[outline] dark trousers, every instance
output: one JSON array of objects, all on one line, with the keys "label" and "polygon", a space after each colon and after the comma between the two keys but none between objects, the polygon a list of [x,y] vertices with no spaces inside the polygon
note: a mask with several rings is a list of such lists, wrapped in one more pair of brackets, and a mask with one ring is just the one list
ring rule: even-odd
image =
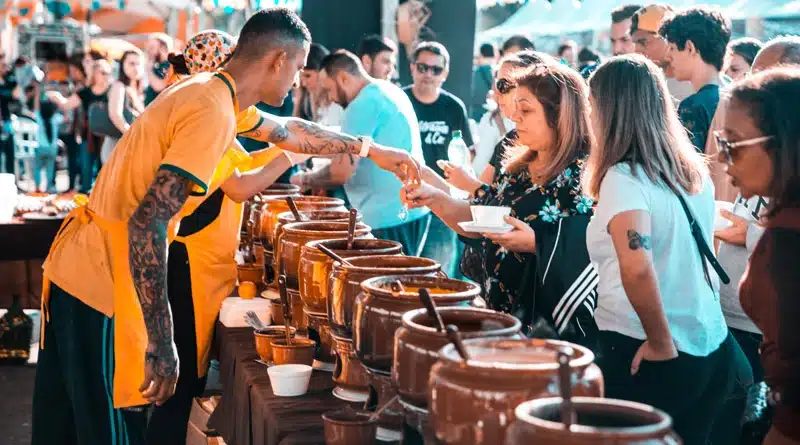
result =
[{"label": "dark trousers", "polygon": [[113,405],[114,349],[114,321],[54,285],[50,287],[50,320],[45,327],[45,348],[39,352],[33,399],[32,445],[94,445],[101,444],[120,445],[129,444],[134,445],[143,444],[146,415],[143,407],[115,409]]},{"label": "dark trousers", "polygon": [[746,354],[740,346],[732,329],[731,331],[732,343],[734,358],[734,383],[731,391],[725,399],[723,407],[714,422],[712,431],[708,440],[709,445],[725,445],[738,443],[742,436],[742,427],[748,403],[748,394],[753,384],[753,373]]},{"label": "dark trousers", "polygon": [[722,409],[727,397],[732,393],[735,379],[735,342],[730,334],[718,349],[706,357],[698,357],[680,352],[677,358],[662,362],[643,361],[636,376],[630,373],[631,362],[642,341],[609,331],[600,331],[601,352],[597,361],[604,375],[606,397],[644,403],[665,411],[673,418],[674,429],[683,440],[685,445],[705,445],[714,423]]},{"label": "dark trousers", "polygon": [[401,243],[403,247],[403,254],[410,256],[419,256],[423,250],[426,242],[430,227],[432,214],[428,215],[400,225],[388,228],[373,230],[373,235],[379,239],[385,239],[395,241]]},{"label": "dark trousers", "polygon": [[763,339],[762,335],[732,328],[728,328],[741,348],[751,368],[753,376],[754,383],[759,383],[763,382],[764,376],[764,371],[760,359],[760,354],[759,350]]},{"label": "dark trousers", "polygon": [[14,144],[13,135],[8,134],[6,139],[2,139],[0,136],[0,153],[4,158],[4,172],[14,174],[15,172],[15,161]]},{"label": "dark trousers", "polygon": [[68,190],[70,191],[75,189],[78,185],[77,180],[81,173],[81,145],[74,134],[65,134],[60,137],[66,148],[69,185]]},{"label": "dark trousers", "polygon": [[100,155],[99,151],[101,147],[96,147],[95,151],[89,151],[87,147],[87,143],[85,140],[81,145],[81,184],[80,191],[87,194],[91,191],[95,178],[101,167]]},{"label": "dark trousers", "polygon": [[163,404],[153,408],[147,428],[147,445],[161,444],[168,445],[185,443],[188,424],[193,398],[201,396],[205,386],[205,377],[198,379],[197,360],[197,346],[189,264],[187,251],[184,243],[174,242],[169,247],[167,285],[174,326],[174,336],[179,358],[179,376],[175,394]]}]

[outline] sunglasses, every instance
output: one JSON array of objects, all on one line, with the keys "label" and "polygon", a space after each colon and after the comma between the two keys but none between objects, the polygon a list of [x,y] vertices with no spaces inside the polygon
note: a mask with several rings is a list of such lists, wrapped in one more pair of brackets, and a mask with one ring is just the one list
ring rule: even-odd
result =
[{"label": "sunglasses", "polygon": [[428,65],[424,63],[418,62],[415,65],[417,71],[423,74],[427,73],[429,71],[435,76],[441,75],[444,71],[444,67],[433,65]]},{"label": "sunglasses", "polygon": [[495,83],[495,88],[499,93],[504,95],[510,93],[514,88],[513,82],[508,79],[504,78],[499,78]]},{"label": "sunglasses", "polygon": [[732,152],[739,148],[756,145],[770,140],[774,138],[774,136],[764,136],[733,142],[728,141],[719,131],[715,131],[714,136],[719,150],[723,155],[728,165],[733,165],[734,162]]}]

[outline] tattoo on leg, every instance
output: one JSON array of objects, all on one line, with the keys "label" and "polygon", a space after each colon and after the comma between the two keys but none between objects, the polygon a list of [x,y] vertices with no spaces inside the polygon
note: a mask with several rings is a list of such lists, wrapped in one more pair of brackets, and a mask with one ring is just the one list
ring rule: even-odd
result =
[{"label": "tattoo on leg", "polygon": [[627,235],[629,243],[629,248],[632,250],[637,250],[640,248],[647,250],[651,250],[651,236],[641,234],[633,230],[627,230]]},{"label": "tattoo on leg", "polygon": [[167,228],[170,220],[180,209],[188,197],[191,187],[191,182],[179,174],[166,170],[159,170],[147,193],[128,222],[129,252],[129,260],[132,277],[143,312],[150,348],[145,358],[157,376],[164,377],[177,374],[177,357],[172,350],[173,338],[173,323],[167,293]]}]

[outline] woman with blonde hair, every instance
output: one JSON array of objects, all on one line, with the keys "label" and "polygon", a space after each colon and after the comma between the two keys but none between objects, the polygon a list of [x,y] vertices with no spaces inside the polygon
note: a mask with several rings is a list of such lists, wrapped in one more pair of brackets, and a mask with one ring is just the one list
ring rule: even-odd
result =
[{"label": "woman with blonde hair", "polygon": [[599,273],[598,300],[595,317],[600,333],[601,352],[599,362],[604,375],[607,397],[644,402],[666,411],[673,417],[675,429],[686,445],[705,444],[715,420],[734,385],[736,344],[727,329],[719,301],[717,272],[724,276],[708,246],[713,246],[714,190],[704,158],[696,152],[679,120],[660,69],[641,55],[615,57],[599,67],[590,79],[592,122],[596,141],[582,178],[586,193],[599,202],[587,231],[587,246]]},{"label": "woman with blonde hair", "polygon": [[[473,201],[459,200],[449,196],[447,184],[427,167],[422,175],[426,182],[419,186],[411,185],[404,188],[410,207],[427,206],[479,253],[482,264],[470,273],[483,285],[489,307],[518,316],[529,330],[542,319],[562,337],[581,343],[594,334],[591,312],[594,308],[592,280],[575,295],[568,295],[567,289],[577,276],[569,279],[564,289],[548,289],[538,292],[543,286],[542,280],[537,279],[537,260],[548,260],[552,255],[540,250],[547,239],[553,240],[563,221],[576,220],[578,216],[584,216],[584,225],[575,231],[576,236],[561,235],[561,242],[573,242],[567,249],[572,257],[553,259],[550,274],[557,276],[556,269],[571,268],[576,265],[591,270],[583,236],[592,205],[592,201],[583,196],[579,179],[583,161],[591,143],[588,105],[585,82],[577,72],[559,64],[544,62],[519,72],[513,79],[514,120],[518,137],[514,146],[507,149],[503,169],[491,184],[482,184],[476,191]],[[504,233],[478,233],[466,231],[461,224],[472,220],[470,205],[505,206],[511,207],[511,215],[504,220],[514,229]],[[569,307],[569,313],[560,313],[564,307]],[[558,305],[568,299],[570,304]]]}]

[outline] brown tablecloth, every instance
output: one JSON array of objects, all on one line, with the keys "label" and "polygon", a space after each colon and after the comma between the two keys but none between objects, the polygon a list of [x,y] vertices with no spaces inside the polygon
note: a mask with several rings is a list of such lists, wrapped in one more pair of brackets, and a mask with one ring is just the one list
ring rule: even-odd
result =
[{"label": "brown tablecloth", "polygon": [[342,408],[348,403],[335,398],[331,393],[333,383],[329,372],[313,371],[308,394],[291,398],[275,396],[272,392],[266,366],[255,361],[257,357],[251,328],[227,328],[218,323],[215,338],[215,342],[220,362],[220,376],[223,389],[221,400],[209,421],[209,426],[217,431],[229,445],[301,445],[324,444],[322,413]]},{"label": "brown tablecloth", "polygon": [[13,222],[0,224],[0,261],[43,259],[47,256],[50,246],[64,219],[46,220],[25,220],[21,218],[14,218]]}]

